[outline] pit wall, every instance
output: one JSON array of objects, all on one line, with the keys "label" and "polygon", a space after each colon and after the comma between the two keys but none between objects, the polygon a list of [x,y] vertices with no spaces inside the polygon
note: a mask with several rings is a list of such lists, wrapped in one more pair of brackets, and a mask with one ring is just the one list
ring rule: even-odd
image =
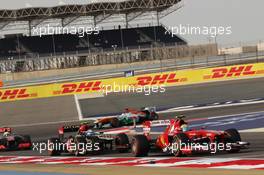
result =
[{"label": "pit wall", "polygon": [[124,90],[132,87],[152,86],[156,85],[157,86],[175,86],[191,84],[220,81],[233,80],[244,78],[264,77],[264,63],[257,63],[255,64],[247,64],[231,66],[218,67],[214,68],[194,69],[174,71],[159,73],[148,74],[130,77],[112,78],[108,79],[85,81],[65,83],[51,84],[17,88],[9,89],[0,89],[0,102],[4,102],[20,100],[33,99],[79,94],[96,93],[104,93],[111,88],[119,86]]}]

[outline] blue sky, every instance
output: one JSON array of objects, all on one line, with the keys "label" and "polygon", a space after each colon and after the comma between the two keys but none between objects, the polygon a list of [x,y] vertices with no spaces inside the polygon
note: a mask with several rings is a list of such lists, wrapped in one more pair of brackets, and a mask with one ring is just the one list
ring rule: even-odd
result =
[{"label": "blue sky", "polygon": [[[184,7],[162,20],[162,23],[168,26],[190,25],[195,27],[210,26],[222,27],[232,26],[232,35],[222,35],[217,37],[217,41],[221,44],[226,45],[232,44],[236,44],[240,42],[256,42],[264,39],[264,26],[263,21],[264,13],[262,12],[264,5],[264,0],[252,0],[248,1],[244,0],[184,0]],[[32,6],[53,6],[65,3],[65,4],[74,3],[84,3],[91,2],[91,0],[0,0],[1,8],[6,8],[11,9],[22,8]],[[187,40],[191,43],[201,43],[208,42],[208,37],[203,35],[185,35],[181,37],[188,39]]]}]

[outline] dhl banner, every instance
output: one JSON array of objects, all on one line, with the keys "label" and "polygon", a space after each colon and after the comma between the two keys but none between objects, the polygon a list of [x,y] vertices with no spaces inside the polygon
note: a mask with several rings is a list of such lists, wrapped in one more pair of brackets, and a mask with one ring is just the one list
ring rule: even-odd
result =
[{"label": "dhl banner", "polygon": [[0,102],[40,98],[69,95],[78,94],[82,94],[103,92],[108,88],[115,85],[123,86],[127,87],[131,86],[135,87],[150,86],[173,86],[208,82],[228,80],[232,80],[240,78],[260,77],[264,75],[264,63],[257,63],[255,64],[249,64],[229,66],[211,68],[197,69],[181,70],[169,72],[148,74],[135,76],[131,77],[126,77],[87,81],[64,83],[42,85],[26,87],[22,87],[9,89],[0,89]]}]

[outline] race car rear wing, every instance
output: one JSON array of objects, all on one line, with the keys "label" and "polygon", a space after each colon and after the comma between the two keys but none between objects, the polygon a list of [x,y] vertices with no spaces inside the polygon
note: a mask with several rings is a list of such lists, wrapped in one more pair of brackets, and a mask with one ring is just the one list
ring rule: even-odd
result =
[{"label": "race car rear wing", "polygon": [[1,128],[0,129],[0,133],[9,132],[11,132],[12,129],[8,127],[3,127]]},{"label": "race car rear wing", "polygon": [[63,126],[58,129],[59,138],[62,139],[64,138],[64,134],[67,133],[74,132],[78,132],[81,125],[87,125],[88,127],[92,127],[87,124],[89,123],[83,123],[81,124],[77,124],[73,125]]},{"label": "race car rear wing", "polygon": [[59,131],[59,135],[70,132],[77,132],[79,130],[80,126],[80,124],[76,124],[76,125],[63,126],[59,128],[58,133]]},{"label": "race car rear wing", "polygon": [[166,120],[159,120],[149,121],[150,123],[151,128],[153,126],[166,126],[170,124],[170,120],[168,119]]},{"label": "race car rear wing", "polygon": [[143,128],[143,133],[146,137],[150,139],[151,129],[153,126],[168,126],[170,124],[170,120],[158,120],[154,121],[145,121],[142,126]]},{"label": "race car rear wing", "polygon": [[80,124],[76,124],[78,125],[63,126],[58,129],[58,135],[60,140],[63,141],[64,139],[64,133],[75,132],[77,132],[79,130],[80,126]]},{"label": "race car rear wing", "polygon": [[[163,120],[147,121],[144,122],[142,126],[143,128],[143,133],[148,139],[150,136],[152,127],[163,126],[167,128],[168,127],[170,127],[174,125],[178,120],[179,119],[182,119],[184,116],[182,117],[183,116],[179,117],[178,116],[178,119],[173,119]],[[174,127],[172,128],[176,129],[178,128]]]}]

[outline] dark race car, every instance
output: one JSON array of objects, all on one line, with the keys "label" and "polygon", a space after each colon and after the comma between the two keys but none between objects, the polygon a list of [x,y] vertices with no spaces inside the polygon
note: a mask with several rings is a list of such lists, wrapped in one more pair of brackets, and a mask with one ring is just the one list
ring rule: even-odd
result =
[{"label": "dark race car", "polygon": [[148,121],[143,124],[144,135],[134,135],[131,141],[131,146],[132,152],[134,156],[147,156],[151,149],[155,150],[159,150],[162,152],[176,156],[189,155],[196,153],[216,153],[221,151],[225,151],[229,153],[236,153],[243,149],[248,148],[249,142],[241,142],[241,137],[239,133],[236,129],[228,129],[224,131],[209,130],[201,129],[197,129],[189,130],[187,127],[187,123],[183,119],[184,115],[175,119],[168,120],[168,125],[164,132],[156,138],[152,139],[150,135],[151,127],[151,123],[152,122]]},{"label": "dark race car", "polygon": [[144,122],[147,121],[157,120],[159,119],[159,115],[156,112],[156,108],[154,107],[143,107],[139,110],[138,110],[130,108],[126,108],[124,112],[120,115],[113,117],[109,117],[101,118],[95,121],[94,123],[97,128],[101,128],[105,125],[109,125],[112,127],[116,127],[127,126],[135,124],[139,124]]},{"label": "dark race car", "polygon": [[[105,134],[102,132],[96,132],[90,129],[93,127],[86,124],[82,124],[80,125],[76,125],[66,126],[60,127],[58,131],[60,135],[56,138],[50,138],[48,141],[48,156],[56,156],[60,155],[64,153],[77,156],[81,155],[96,154],[102,154],[108,150],[115,150],[119,152],[128,152],[129,148],[129,142],[127,134],[109,135]],[[68,135],[73,134],[75,135]]]},{"label": "dark race car", "polygon": [[22,150],[31,149],[32,145],[31,139],[29,135],[22,135],[12,134],[11,132],[11,128],[5,127],[4,128],[0,128],[0,133],[2,134],[0,137],[0,151],[7,151]]}]

